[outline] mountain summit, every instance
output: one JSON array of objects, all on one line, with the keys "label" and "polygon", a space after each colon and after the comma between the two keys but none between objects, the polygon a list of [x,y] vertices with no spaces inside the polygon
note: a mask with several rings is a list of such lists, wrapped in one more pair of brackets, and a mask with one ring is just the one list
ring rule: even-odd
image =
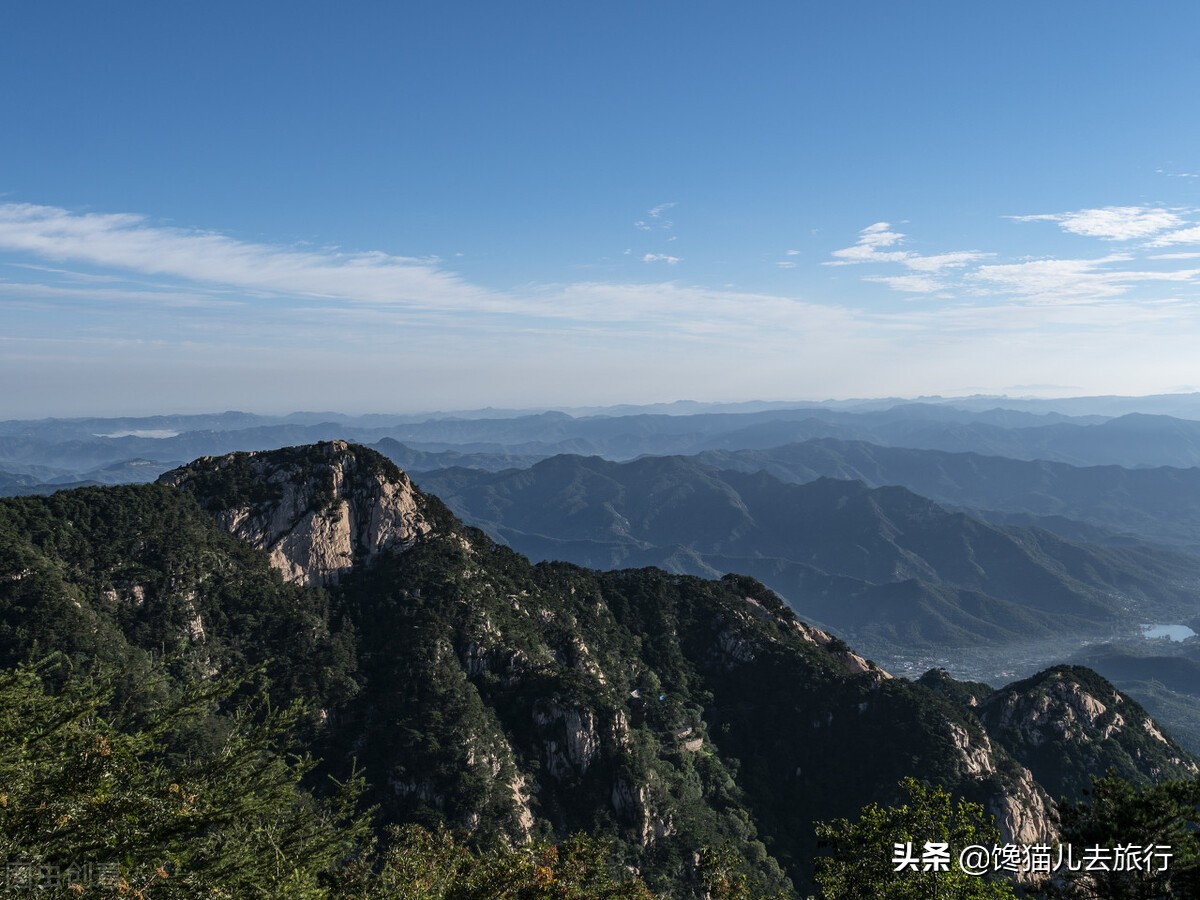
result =
[{"label": "mountain summit", "polygon": [[158,482],[192,493],[225,530],[268,554],[271,564],[290,581],[302,584],[330,584],[358,563],[365,562],[385,549],[409,547],[420,535],[428,533],[432,527],[424,514],[424,497],[415,491],[407,475],[384,457],[338,440],[293,450],[239,453],[204,458],[160,476]]}]

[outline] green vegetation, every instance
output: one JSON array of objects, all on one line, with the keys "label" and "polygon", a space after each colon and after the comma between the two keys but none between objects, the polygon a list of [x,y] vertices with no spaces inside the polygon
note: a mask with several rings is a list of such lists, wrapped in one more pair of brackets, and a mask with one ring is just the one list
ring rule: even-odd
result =
[{"label": "green vegetation", "polygon": [[[18,865],[106,873],[107,886],[155,897],[327,897],[322,877],[351,856],[368,838],[368,822],[356,813],[362,780],[347,782],[320,799],[298,786],[313,764],[310,758],[290,755],[283,741],[296,723],[297,711],[240,705],[230,711],[219,734],[198,735],[193,727],[233,694],[233,683],[220,682],[167,703],[149,702],[137,716],[115,702],[111,683],[70,676],[54,694],[38,670],[23,668],[0,672],[0,857]],[[95,875],[76,875],[80,888]]]},{"label": "green vegetation", "polygon": [[7,888],[20,890],[23,877],[43,896],[126,896],[138,898],[270,898],[312,900],[347,898],[466,900],[496,897],[649,900],[651,893],[635,876],[616,874],[608,846],[579,836],[558,844],[543,841],[518,850],[502,844],[474,853],[443,829],[431,833],[415,826],[390,831],[383,851],[375,854],[368,816],[355,810],[364,783],[358,778],[316,795],[300,785],[313,760],[285,752],[297,722],[297,711],[239,706],[230,713],[220,734],[199,742],[193,727],[233,694],[231,682],[221,682],[176,702],[151,705],[133,719],[115,701],[111,685],[78,676],[68,677],[55,693],[47,688],[54,666],[0,671],[0,857],[6,861]]},{"label": "green vegetation", "polygon": [[347,895],[372,900],[492,900],[496,898],[519,900],[651,900],[654,896],[640,879],[627,873],[620,875],[613,872],[609,845],[578,834],[558,844],[540,841],[518,850],[502,845],[480,852],[471,850],[442,827],[431,832],[414,824],[389,831],[387,850],[381,854],[377,869],[355,883],[354,877],[343,878],[343,890],[350,889]]},{"label": "green vegetation", "polygon": [[1136,786],[1120,778],[1110,775],[1096,780],[1087,800],[1062,807],[1063,842],[1072,844],[1078,857],[1081,848],[1095,846],[1110,848],[1132,845],[1170,847],[1171,855],[1168,866],[1161,872],[1158,859],[1141,870],[1076,872],[1071,874],[1061,894],[1072,900],[1156,900],[1160,898],[1192,898],[1200,896],[1200,780],[1171,781],[1149,786]]},{"label": "green vegetation", "polygon": [[[980,900],[1015,896],[1011,882],[988,880],[966,873],[958,866],[957,853],[967,846],[999,844],[1000,835],[980,805],[962,801],[955,802],[943,788],[927,787],[910,778],[900,782],[908,802],[889,808],[870,803],[855,821],[840,819],[817,825],[818,836],[830,854],[817,859],[817,876],[824,900],[930,900]],[[948,845],[945,865],[921,862],[927,842]],[[919,860],[910,867],[894,865],[897,844],[904,844],[905,856]]]},{"label": "green vegetation", "polygon": [[277,704],[304,697],[315,709],[344,702],[355,692],[352,634],[341,629],[327,592],[286,585],[261,554],[221,531],[189,495],[157,485],[72,490],[49,496],[0,500],[0,665],[11,666],[59,651],[81,668],[104,666],[126,675],[117,685],[140,683],[154,657],[167,659],[170,686],[224,671],[265,664]]}]

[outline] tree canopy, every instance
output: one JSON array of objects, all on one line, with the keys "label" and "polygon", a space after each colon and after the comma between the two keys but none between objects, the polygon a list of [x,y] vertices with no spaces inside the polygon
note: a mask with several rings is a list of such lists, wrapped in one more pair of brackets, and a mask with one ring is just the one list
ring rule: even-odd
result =
[{"label": "tree canopy", "polygon": [[[839,819],[819,824],[817,829],[822,848],[829,853],[816,859],[816,875],[824,900],[930,900],[978,900],[1016,896],[1010,882],[989,880],[963,872],[958,865],[957,853],[969,845],[991,845],[999,842],[999,834],[991,819],[979,804],[954,799],[942,787],[927,787],[908,777],[900,785],[908,801],[892,807],[869,804],[857,820]],[[936,845],[945,845],[946,866],[932,861],[940,856]],[[921,861],[900,867],[894,861],[900,855]],[[935,845],[931,854],[927,845]]]},{"label": "tree canopy", "polygon": [[1170,856],[1163,868],[1157,862],[1143,867],[1109,865],[1113,871],[1079,871],[1068,874],[1058,894],[1076,900],[1149,900],[1200,897],[1200,780],[1173,781],[1138,787],[1112,774],[1096,780],[1089,796],[1077,803],[1061,805],[1063,842],[1071,844],[1077,857],[1086,847],[1122,848],[1170,847]]},{"label": "tree canopy", "polygon": [[[608,845],[583,836],[516,847],[503,844],[475,851],[443,828],[430,831],[414,825],[389,831],[381,848],[372,835],[370,813],[358,811],[361,778],[314,792],[303,785],[313,761],[287,752],[291,731],[301,716],[300,708],[273,709],[262,699],[241,702],[222,719],[207,715],[213,706],[229,700],[238,684],[230,678],[134,713],[113,703],[114,690],[104,679],[72,675],[58,679],[47,665],[0,671],[0,857],[6,862],[5,889],[51,897],[130,897],[136,900],[280,898],[307,900],[480,900],[484,898],[650,900],[652,894],[635,875],[616,869]],[[195,724],[216,732],[197,734]]]}]

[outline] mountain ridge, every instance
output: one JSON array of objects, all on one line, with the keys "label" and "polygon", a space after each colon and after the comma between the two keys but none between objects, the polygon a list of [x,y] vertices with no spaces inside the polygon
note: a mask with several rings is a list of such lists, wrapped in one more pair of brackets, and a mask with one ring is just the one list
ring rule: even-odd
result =
[{"label": "mountain ridge", "polygon": [[[881,586],[898,599],[897,585],[915,585],[918,595],[908,602],[931,605],[927,616],[910,618],[904,641],[936,645],[959,633],[966,643],[1027,636],[1029,625],[1100,635],[1108,628],[1128,627],[1132,608],[1153,606],[1184,610],[1192,603],[1188,585],[1197,582],[1195,560],[1152,548],[1092,546],[1037,529],[997,526],[941,506],[900,486],[879,487],[822,477],[801,484],[783,483],[765,471],[717,470],[691,457],[650,457],[621,464],[601,459],[563,456],[541,461],[528,469],[487,473],[457,469],[420,473],[418,477],[463,517],[537,558],[565,558],[584,565],[618,568],[628,559],[696,574],[741,570],[763,579],[799,611],[860,640],[888,637],[879,624],[889,618]],[[934,608],[950,609],[955,603],[984,613],[991,624],[972,639],[966,617],[949,630]],[[841,599],[874,589],[884,605],[857,609]],[[926,637],[913,623],[926,622]]]}]

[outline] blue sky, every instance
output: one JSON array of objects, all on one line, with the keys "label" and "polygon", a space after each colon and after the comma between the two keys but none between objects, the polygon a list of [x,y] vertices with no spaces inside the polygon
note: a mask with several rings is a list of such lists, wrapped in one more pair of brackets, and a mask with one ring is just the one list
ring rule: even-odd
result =
[{"label": "blue sky", "polygon": [[5,4],[0,11],[0,417],[229,409],[387,411],[480,407],[1007,392],[1013,394],[1147,393],[1200,387],[1200,53],[1200,8],[1191,3],[712,3],[693,3],[97,3]]}]

